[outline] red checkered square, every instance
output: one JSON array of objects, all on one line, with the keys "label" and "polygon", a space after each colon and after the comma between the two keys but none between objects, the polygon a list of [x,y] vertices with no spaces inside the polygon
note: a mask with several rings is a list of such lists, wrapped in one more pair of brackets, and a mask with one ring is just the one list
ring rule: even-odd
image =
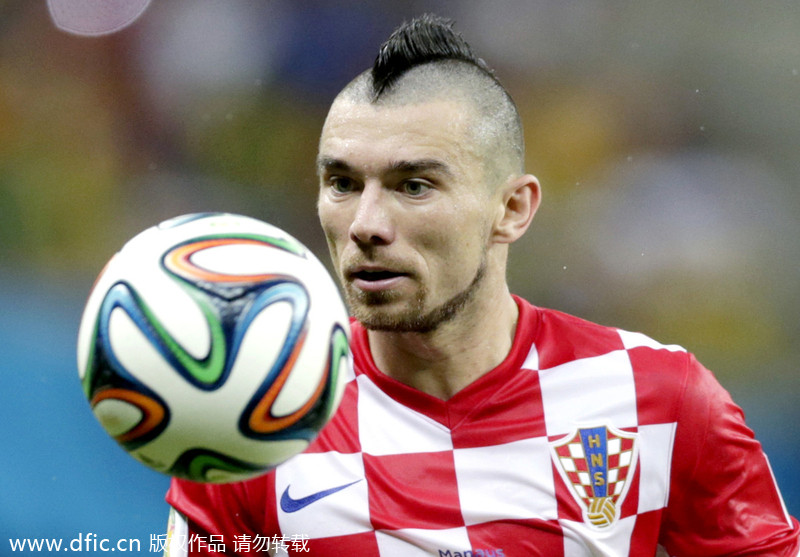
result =
[{"label": "red checkered square", "polygon": [[[564,555],[563,533],[562,528],[557,520],[526,519],[528,520],[512,520],[488,522],[467,527],[473,555],[482,555],[477,551],[482,550],[484,555],[497,555],[535,557],[560,557]],[[536,532],[535,536],[531,536],[531,532]]]},{"label": "red checkered square", "polygon": [[[661,527],[662,511],[658,510],[640,514],[636,517],[636,521],[632,535],[630,537],[630,549],[629,554],[633,556],[640,555],[656,555],[658,546],[657,541],[659,538],[659,531]],[[623,516],[629,516],[626,509],[623,506]]]},{"label": "red checkered square", "polygon": [[594,357],[606,354],[612,351],[624,349],[623,342],[615,330],[588,323],[577,318],[555,311],[549,311],[541,317],[540,333],[536,343],[539,359],[539,369],[547,369],[580,359]]},{"label": "red checkered square", "polygon": [[618,467],[614,468],[618,471],[617,480],[615,483],[618,483],[627,480],[629,472],[630,472],[630,466],[625,466],[621,468]]},{"label": "red checkered square", "polygon": [[618,513],[621,518],[637,515],[640,507],[639,486],[641,476],[641,472],[637,462],[637,466],[632,475],[629,473],[630,469],[626,473],[626,480],[629,484],[627,487],[628,491],[621,505],[618,505]]},{"label": "red checkered square", "polygon": [[363,454],[365,476],[369,486],[369,508],[373,528],[391,530],[421,528],[430,529],[443,529],[464,526],[464,521],[461,514],[453,455],[451,450],[435,453],[386,455],[378,456]]},{"label": "red checkered square", "polygon": [[669,423],[675,420],[680,402],[681,389],[675,389],[676,381],[683,381],[683,373],[686,368],[688,355],[684,352],[662,350],[656,350],[646,347],[628,349],[628,355],[632,366],[637,395],[637,409],[639,425],[645,425]]},{"label": "red checkered square", "polygon": [[320,555],[329,556],[346,555],[351,554],[350,550],[354,545],[358,545],[359,549],[359,557],[380,557],[375,531],[370,531],[357,534],[353,534],[348,536],[339,536],[323,538],[313,538],[308,541],[307,545],[308,551],[289,552],[289,555],[297,555],[298,557],[306,555]]},{"label": "red checkered square", "polygon": [[359,437],[357,413],[357,404],[358,390],[356,381],[350,381],[345,388],[342,401],[337,412],[326,427],[327,435],[318,437],[307,449],[306,453],[326,452],[332,450],[342,453],[356,453],[361,452]]},{"label": "red checkered square", "polygon": [[[453,448],[467,448],[499,445],[546,435],[540,384],[537,372],[522,370],[509,379],[499,383],[490,390],[484,391],[494,393],[489,400],[484,395],[480,397],[462,396],[456,395],[451,402],[450,408]],[[504,400],[503,404],[494,404],[493,400]]]}]

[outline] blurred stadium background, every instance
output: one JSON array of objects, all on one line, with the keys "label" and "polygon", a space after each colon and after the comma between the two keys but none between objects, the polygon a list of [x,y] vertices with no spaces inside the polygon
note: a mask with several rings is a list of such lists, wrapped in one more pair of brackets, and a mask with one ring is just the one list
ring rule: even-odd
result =
[{"label": "blurred stadium background", "polygon": [[74,537],[78,532],[141,539],[145,553],[151,536],[164,532],[167,509],[162,500],[168,480],[132,461],[102,432],[83,400],[75,368],[74,346],[82,303],[102,265],[129,237],[167,217],[206,209],[242,212],[284,227],[325,258],[327,254],[314,211],[316,186],[313,168],[317,138],[329,101],[350,78],[370,65],[379,42],[401,21],[428,10],[452,18],[518,100],[527,128],[529,169],[544,183],[544,204],[528,236],[514,247],[510,277],[514,290],[537,303],[683,345],[695,353],[732,393],[768,452],[790,511],[799,516],[800,386],[800,217],[800,7],[794,2],[583,2],[558,0],[374,2],[173,0],[153,3],[135,24],[107,37],[81,38],[55,29],[44,1],[0,1],[0,325],[3,387],[0,393],[0,545],[9,537]]}]

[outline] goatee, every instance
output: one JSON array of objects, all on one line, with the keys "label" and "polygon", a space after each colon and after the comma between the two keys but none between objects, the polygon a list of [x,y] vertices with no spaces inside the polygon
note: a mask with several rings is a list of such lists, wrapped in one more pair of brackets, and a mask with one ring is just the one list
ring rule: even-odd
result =
[{"label": "goatee", "polygon": [[395,300],[398,296],[393,292],[364,292],[346,288],[346,296],[356,319],[368,330],[403,333],[427,333],[432,332],[453,319],[471,300],[480,286],[486,274],[486,260],[483,259],[473,279],[466,288],[438,306],[426,312],[422,312],[427,294],[427,288],[422,290],[408,309],[399,314],[391,314],[381,311],[381,307]]}]

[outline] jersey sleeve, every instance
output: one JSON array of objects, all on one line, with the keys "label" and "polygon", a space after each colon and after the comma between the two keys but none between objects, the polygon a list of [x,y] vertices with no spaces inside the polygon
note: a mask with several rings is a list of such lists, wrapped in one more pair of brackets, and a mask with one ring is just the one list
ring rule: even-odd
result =
[{"label": "jersey sleeve", "polygon": [[188,555],[239,556],[268,555],[273,537],[278,534],[268,525],[275,522],[270,520],[267,505],[267,493],[271,485],[267,478],[262,477],[246,482],[227,484],[205,484],[173,479],[166,497],[167,502],[185,518],[185,533],[182,539],[170,541],[172,547],[186,547]]},{"label": "jersey sleeve", "polygon": [[669,500],[662,524],[661,543],[672,556],[797,556],[800,549],[798,523],[787,512],[765,454],[751,430],[746,426],[743,413],[710,372],[687,354],[687,373],[682,402],[679,411],[673,454]]}]

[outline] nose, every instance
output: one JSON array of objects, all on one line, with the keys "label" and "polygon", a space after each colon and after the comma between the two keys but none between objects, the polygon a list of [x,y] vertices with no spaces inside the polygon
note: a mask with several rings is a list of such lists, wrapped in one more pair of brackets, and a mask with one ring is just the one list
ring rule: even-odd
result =
[{"label": "nose", "polygon": [[394,241],[394,228],[391,218],[389,205],[390,201],[389,196],[379,184],[366,184],[359,195],[358,204],[349,232],[351,240],[362,246],[386,245]]}]

